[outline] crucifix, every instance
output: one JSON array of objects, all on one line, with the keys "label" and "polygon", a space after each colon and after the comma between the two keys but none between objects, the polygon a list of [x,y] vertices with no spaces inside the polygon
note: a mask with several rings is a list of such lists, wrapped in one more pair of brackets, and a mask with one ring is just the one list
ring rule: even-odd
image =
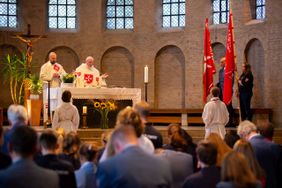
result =
[{"label": "crucifix", "polygon": [[27,26],[27,34],[19,34],[12,36],[16,38],[17,38],[21,41],[25,43],[27,45],[26,54],[26,62],[27,72],[29,76],[31,73],[31,65],[33,52],[32,49],[32,45],[37,41],[42,38],[46,38],[46,36],[44,35],[32,35],[31,32],[31,26],[29,23]]}]

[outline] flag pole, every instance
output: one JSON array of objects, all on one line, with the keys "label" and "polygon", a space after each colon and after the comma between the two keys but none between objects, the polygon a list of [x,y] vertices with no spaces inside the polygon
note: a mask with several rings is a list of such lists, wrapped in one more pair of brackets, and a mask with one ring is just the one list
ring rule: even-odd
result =
[{"label": "flag pole", "polygon": [[234,71],[236,83],[237,89],[236,88],[237,93],[236,91],[236,96],[238,100],[238,104],[239,108],[238,113],[239,111],[239,124],[242,121],[241,116],[240,100],[239,93],[239,75],[238,73],[236,60],[237,56],[236,57],[235,43],[234,26],[233,18],[232,5],[231,1],[233,0],[230,0],[229,8],[231,13],[232,31],[233,40],[232,43],[234,51],[234,62],[235,68],[234,66],[235,70]]}]

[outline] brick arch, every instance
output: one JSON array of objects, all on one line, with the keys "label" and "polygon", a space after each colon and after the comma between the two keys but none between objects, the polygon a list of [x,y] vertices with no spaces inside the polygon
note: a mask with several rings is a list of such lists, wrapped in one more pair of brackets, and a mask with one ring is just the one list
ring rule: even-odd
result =
[{"label": "brick arch", "polygon": [[109,78],[108,76],[107,81],[108,86],[128,87],[129,88],[134,87],[134,58],[130,51],[127,49],[123,47],[119,46],[115,46],[106,50],[103,54],[101,61],[101,72],[109,74]]},{"label": "brick arch", "polygon": [[265,72],[264,74],[265,68],[265,63],[264,50],[262,44],[260,40],[256,38],[253,38],[248,42],[244,51],[245,58],[247,62],[251,65],[251,69],[254,77],[254,85],[253,92],[254,94],[252,100],[252,107],[265,107],[265,90],[266,92],[265,85]]},{"label": "brick arch", "polygon": [[[9,84],[9,80],[8,80],[4,78],[2,73],[0,73],[0,78],[1,82],[0,83],[0,87],[2,88],[0,94],[0,101],[1,107],[8,107],[12,102],[10,95]],[[15,46],[8,44],[3,44],[1,45],[0,46],[0,71],[3,70],[4,64],[2,63],[5,63],[5,58],[8,54],[11,56],[16,55],[19,57],[23,56],[22,55],[21,51]],[[7,81],[4,81],[5,80]],[[6,89],[3,89],[4,88]]]},{"label": "brick arch", "polygon": [[72,49],[66,46],[59,46],[50,50],[46,55],[46,56],[45,60],[48,61],[48,57],[50,52],[56,52],[57,56],[57,60],[63,67],[66,72],[69,73],[73,71],[80,65],[79,60],[79,58],[76,52]]},{"label": "brick arch", "polygon": [[155,108],[185,108],[185,59],[184,55],[182,51],[179,47],[173,45],[165,46],[158,51],[155,58],[155,95],[154,100],[155,104]]}]

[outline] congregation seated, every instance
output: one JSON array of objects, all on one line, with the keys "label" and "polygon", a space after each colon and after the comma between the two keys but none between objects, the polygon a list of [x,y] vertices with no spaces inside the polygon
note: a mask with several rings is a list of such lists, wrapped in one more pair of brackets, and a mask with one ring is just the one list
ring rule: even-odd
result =
[{"label": "congregation seated", "polygon": [[26,108],[24,106],[20,105],[12,104],[14,105],[10,105],[7,111],[8,120],[10,124],[10,126],[8,130],[4,132],[4,142],[2,146],[2,152],[6,154],[8,154],[8,143],[10,142],[11,136],[15,128],[19,126],[27,125],[28,123],[28,116]]},{"label": "congregation seated", "polygon": [[144,101],[142,101],[134,105],[134,107],[133,107],[136,112],[138,112],[145,127],[144,130],[144,135],[151,140],[153,144],[155,149],[160,148],[162,148],[163,144],[163,141],[161,133],[155,128],[154,128],[152,124],[148,123],[148,119],[150,111],[150,107],[148,103]]},{"label": "congregation seated", "polygon": [[225,155],[231,151],[233,150],[223,141],[223,139],[216,133],[210,133],[208,137],[207,136],[207,141],[208,141],[214,144],[217,148],[217,152],[218,152],[216,165],[219,166],[221,166],[222,161]]},{"label": "congregation seated", "polygon": [[257,133],[257,129],[256,125],[251,122],[247,120],[245,120],[239,124],[237,131],[239,136],[250,142],[250,143],[254,150],[255,155],[259,163],[265,172],[266,174],[266,188],[274,188],[278,187],[278,179],[277,174],[279,163],[279,157],[281,152],[280,147],[276,144],[266,139],[261,135]]},{"label": "congregation seated", "polygon": [[234,151],[236,151],[243,154],[247,161],[250,167],[250,169],[255,176],[258,181],[260,181],[262,186],[265,187],[266,181],[266,177],[265,173],[259,164],[254,153],[254,151],[250,143],[243,139],[241,139],[237,141],[234,146]]},{"label": "congregation seated", "polygon": [[132,126],[120,126],[114,130],[111,137],[116,155],[104,161],[99,163],[97,173],[97,184],[98,188],[109,188],[114,187],[119,188],[135,188],[148,187],[152,188],[163,187],[161,188],[171,187],[172,179],[170,169],[168,163],[160,159],[153,155],[151,155],[144,151],[138,144],[138,139],[136,135],[135,131]]},{"label": "congregation seated", "polygon": [[77,185],[78,188],[95,188],[96,186],[96,174],[97,168],[95,164],[94,165],[94,161],[97,151],[96,147],[95,149],[91,144],[83,144],[80,148],[79,152],[80,156],[80,161],[81,165],[80,169],[75,172],[76,179]]},{"label": "congregation seated", "polygon": [[163,147],[166,149],[183,152],[189,154],[193,157],[193,167],[194,171],[197,171],[197,164],[196,149],[196,145],[193,143],[192,138],[185,130],[181,128],[179,124],[170,124],[168,128],[168,144],[164,145]]},{"label": "congregation seated", "polygon": [[240,137],[237,133],[237,131],[233,130],[228,130],[225,135],[224,138],[225,143],[231,148],[233,148],[233,147],[236,142],[236,141],[240,139]]},{"label": "congregation seated", "polygon": [[215,188],[217,183],[220,181],[220,168],[216,166],[217,158],[217,148],[213,143],[206,141],[201,141],[198,145],[196,151],[200,168],[201,168],[200,171],[193,174],[187,177],[184,182],[183,187],[184,188]]},{"label": "congregation seated", "polygon": [[[5,154],[0,151],[0,170],[3,169],[4,169],[11,165],[12,162],[10,156],[6,154]],[[2,140],[3,134],[3,128],[4,127],[0,126],[0,147],[2,146],[3,138]]]},{"label": "congregation seated", "polygon": [[259,181],[258,182],[255,176],[251,170],[249,165],[244,155],[235,151],[231,151],[231,152],[227,154],[223,160],[222,164],[221,175],[221,182],[218,183],[216,187],[219,188],[262,188],[262,187]]},{"label": "congregation seated", "polygon": [[40,143],[42,156],[36,158],[36,163],[41,167],[53,170],[58,173],[60,182],[60,188],[75,188],[76,184],[73,165],[68,161],[60,159],[59,159],[56,153],[59,146],[58,145],[58,141],[56,133],[52,130],[48,130],[46,131],[45,131],[40,135],[39,142]]},{"label": "congregation seated", "polygon": [[19,126],[14,129],[10,139],[9,146],[9,152],[12,158],[13,162],[11,166],[4,170],[0,170],[0,187],[7,188],[30,188],[34,187],[47,188],[59,188],[59,178],[56,172],[51,170],[40,167],[33,161],[33,156],[36,151],[37,143],[37,134],[32,128],[25,126]]},{"label": "congregation seated", "polygon": [[192,174],[193,174],[193,157],[189,154],[183,152],[170,150],[161,148],[159,148],[155,150],[155,154],[159,157],[167,161],[169,164],[172,176],[172,187],[175,188],[181,188],[184,180],[185,180],[186,177]]},{"label": "congregation seated", "polygon": [[61,153],[58,155],[60,159],[69,161],[73,166],[75,170],[79,169],[80,167],[80,163],[78,155],[78,153],[80,146],[80,139],[76,133],[72,132],[70,132],[64,137],[63,144],[63,153]]}]

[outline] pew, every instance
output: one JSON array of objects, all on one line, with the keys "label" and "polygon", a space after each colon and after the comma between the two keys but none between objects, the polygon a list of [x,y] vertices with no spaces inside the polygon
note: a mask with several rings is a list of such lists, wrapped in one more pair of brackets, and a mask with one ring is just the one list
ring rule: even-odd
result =
[{"label": "pew", "polygon": [[[203,109],[151,109],[148,119],[148,123],[150,123],[154,125],[167,125],[171,123],[177,123],[182,125],[183,126],[204,126],[204,124],[202,120],[202,113]],[[253,122],[259,121],[260,120],[267,120],[271,121],[272,119],[272,109],[266,108],[254,108],[253,110],[252,108],[253,118]],[[235,113],[234,115],[235,119],[235,125],[239,124],[239,111],[238,109],[234,109]]]}]

